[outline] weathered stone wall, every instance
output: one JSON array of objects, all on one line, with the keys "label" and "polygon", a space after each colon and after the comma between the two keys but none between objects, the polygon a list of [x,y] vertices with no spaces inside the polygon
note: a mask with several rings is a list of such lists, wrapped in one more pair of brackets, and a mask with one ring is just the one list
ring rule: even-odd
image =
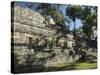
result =
[{"label": "weathered stone wall", "polygon": [[[65,50],[62,52],[61,53],[61,48],[53,49],[54,50],[50,53],[48,50],[44,52],[41,51],[37,53],[35,53],[33,49],[29,49],[29,38],[30,36],[33,40],[34,39],[38,37],[40,37],[40,35],[47,36],[49,39],[49,36],[53,36],[54,37],[56,32],[57,31],[49,28],[44,27],[47,25],[44,23],[45,19],[42,15],[37,12],[32,10],[28,8],[23,8],[19,6],[14,6],[14,21],[12,25],[15,25],[13,26],[14,28],[14,32],[11,32],[15,35],[12,36],[13,41],[12,42],[14,45],[13,50],[14,48],[14,53],[16,58],[14,59],[18,60],[17,63],[17,64],[21,64],[23,65],[27,63],[30,63],[27,61],[31,61],[30,62],[31,63],[35,65],[38,65],[39,63],[47,67],[50,67],[65,63],[71,63],[77,60],[80,57],[77,57],[77,56],[73,58],[73,57],[69,55],[70,50]],[[64,41],[67,41],[69,47],[72,48],[72,43],[74,43],[73,39],[73,35],[72,34],[68,34],[67,36],[68,38]],[[39,60],[41,59],[45,60],[43,61]],[[31,57],[28,56],[32,55],[31,56]],[[43,62],[45,63],[42,63]]]}]

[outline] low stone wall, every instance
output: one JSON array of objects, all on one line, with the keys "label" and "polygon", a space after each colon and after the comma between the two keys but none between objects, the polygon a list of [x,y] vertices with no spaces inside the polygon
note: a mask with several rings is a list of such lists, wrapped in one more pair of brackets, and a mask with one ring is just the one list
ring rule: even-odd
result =
[{"label": "low stone wall", "polygon": [[[23,47],[24,49],[23,50],[21,49],[22,50],[18,49],[17,51],[17,48],[14,52],[14,54],[15,54],[17,58],[16,57],[17,61],[18,59],[17,64],[23,65],[27,65],[29,64],[33,65],[31,64],[36,65],[44,65],[46,67],[54,67],[58,66],[62,64],[68,63],[72,63],[78,60],[79,59],[79,55],[75,55],[73,58],[73,56],[69,54],[69,50],[64,50],[64,52],[61,52],[59,48],[59,51],[52,51],[52,53],[48,52],[39,52],[35,53],[34,50],[30,50],[26,48],[25,50],[25,47]],[[39,62],[36,61],[37,59],[38,61]]]}]

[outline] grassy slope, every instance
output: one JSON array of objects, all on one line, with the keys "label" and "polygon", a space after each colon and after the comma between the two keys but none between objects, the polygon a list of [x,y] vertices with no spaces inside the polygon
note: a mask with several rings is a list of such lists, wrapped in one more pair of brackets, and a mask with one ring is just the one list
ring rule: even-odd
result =
[{"label": "grassy slope", "polygon": [[91,69],[96,69],[97,67],[97,63],[95,62],[91,63],[87,62],[75,62],[77,63],[69,64],[56,65],[56,67],[52,67],[48,69],[48,71],[52,70],[51,71],[57,70],[55,71],[60,70],[78,70]]},{"label": "grassy slope", "polygon": [[85,63],[80,63],[76,64],[75,68],[78,69],[92,69],[97,67],[97,63],[91,63],[83,62]]}]

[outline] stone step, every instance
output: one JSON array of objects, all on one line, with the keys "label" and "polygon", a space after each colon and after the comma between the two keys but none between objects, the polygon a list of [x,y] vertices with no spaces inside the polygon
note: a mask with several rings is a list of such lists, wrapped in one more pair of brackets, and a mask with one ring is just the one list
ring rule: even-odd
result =
[{"label": "stone step", "polygon": [[[55,47],[50,50],[61,50],[61,47]],[[45,48],[45,49],[42,50],[44,51],[49,51],[50,49],[49,48]]]}]

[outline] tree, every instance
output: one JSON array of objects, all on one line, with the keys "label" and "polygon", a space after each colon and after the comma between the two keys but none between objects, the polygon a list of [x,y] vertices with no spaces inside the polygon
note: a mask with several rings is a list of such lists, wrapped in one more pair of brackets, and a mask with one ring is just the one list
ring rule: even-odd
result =
[{"label": "tree", "polygon": [[49,15],[53,18],[57,25],[61,25],[65,24],[65,20],[63,15],[62,14],[59,9],[60,5],[58,4],[59,5],[47,4],[44,3],[40,4],[37,8],[37,10],[42,10],[42,13],[40,14],[48,16]]},{"label": "tree", "polygon": [[93,30],[94,32],[93,28],[94,26],[97,30],[97,8],[96,7],[88,6],[89,7],[84,7],[81,12],[81,18],[83,25],[82,30],[83,28],[83,32],[85,36],[86,37],[90,39],[91,39],[92,34],[93,36]]},{"label": "tree", "polygon": [[81,20],[83,25],[82,29],[85,37],[89,38],[90,39],[91,39],[91,35],[93,35],[93,27],[96,27],[97,29],[97,7],[93,6],[81,6],[69,5],[66,10],[66,16],[68,16],[74,23],[73,33],[75,34],[76,30],[75,25],[76,27],[76,22],[75,24],[76,20],[76,19],[80,19]]},{"label": "tree", "polygon": [[80,6],[76,6],[72,5],[74,6],[70,5],[69,5],[66,10],[66,16],[67,16],[74,22],[74,26],[73,30],[74,32],[73,32],[75,35],[75,30],[76,24],[75,22],[77,21],[75,20],[80,18],[80,13],[81,7]]},{"label": "tree", "polygon": [[65,21],[64,17],[59,11],[55,10],[54,10],[51,15],[52,15],[53,18],[57,25],[65,25]]}]

